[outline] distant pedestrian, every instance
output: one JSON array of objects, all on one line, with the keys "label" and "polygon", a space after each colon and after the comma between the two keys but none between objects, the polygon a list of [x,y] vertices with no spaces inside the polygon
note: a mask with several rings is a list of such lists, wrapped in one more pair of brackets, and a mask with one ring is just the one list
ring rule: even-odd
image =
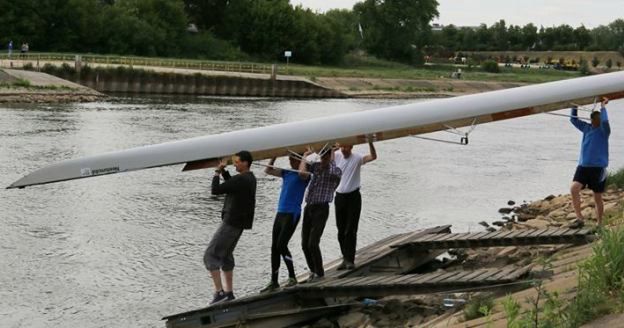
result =
[{"label": "distant pedestrian", "polygon": [[[222,161],[216,170],[212,182],[212,195],[226,195],[221,215],[222,221],[205,251],[204,262],[211,275],[215,289],[214,297],[211,304],[235,299],[233,292],[233,270],[235,265],[233,252],[242,234],[243,230],[252,228],[255,207],[256,193],[256,179],[250,168],[252,161],[252,155],[247,151],[240,151],[235,155],[233,163],[239,175],[231,176],[225,168],[228,161]],[[220,184],[220,176],[224,178],[224,182]]]},{"label": "distant pedestrian", "polygon": [[24,58],[26,53],[28,49],[28,44],[23,42],[20,49],[20,56],[23,60]]},{"label": "distant pedestrian", "polygon": [[13,49],[13,41],[11,41],[13,40],[9,41],[8,48],[8,58],[10,59],[12,55]]}]

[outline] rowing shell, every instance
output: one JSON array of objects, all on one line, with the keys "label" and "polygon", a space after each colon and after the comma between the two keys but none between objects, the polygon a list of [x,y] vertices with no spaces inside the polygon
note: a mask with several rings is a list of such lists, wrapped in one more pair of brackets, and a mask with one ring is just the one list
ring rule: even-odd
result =
[{"label": "rowing shell", "polygon": [[29,186],[179,164],[186,164],[183,170],[192,170],[217,166],[220,158],[229,156],[243,149],[251,151],[255,160],[289,155],[289,151],[302,152],[308,145],[318,149],[335,142],[354,144],[365,143],[368,135],[375,135],[375,140],[380,141],[443,130],[450,126],[455,127],[469,126],[476,122],[480,124],[526,116],[565,108],[574,103],[583,105],[595,102],[596,97],[624,98],[624,72],[611,73],[502,90],[365,111],[236,131],[134,148],[64,161],[44,167],[25,176],[12,184],[7,188],[20,188]]}]

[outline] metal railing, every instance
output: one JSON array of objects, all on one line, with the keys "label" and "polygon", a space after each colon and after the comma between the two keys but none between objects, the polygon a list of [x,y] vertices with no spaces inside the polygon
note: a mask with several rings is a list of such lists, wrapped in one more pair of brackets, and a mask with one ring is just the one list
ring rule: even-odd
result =
[{"label": "metal railing", "polygon": [[268,74],[272,73],[272,64],[266,64],[246,62],[237,62],[165,58],[126,56],[103,55],[85,54],[47,53],[27,53],[23,54],[14,52],[9,58],[8,52],[0,53],[0,66],[5,68],[14,67],[19,68],[28,63],[34,66],[42,66],[46,63],[67,63],[74,64],[78,55],[83,64],[94,64],[112,66],[128,66],[159,67],[181,69],[250,73]]}]

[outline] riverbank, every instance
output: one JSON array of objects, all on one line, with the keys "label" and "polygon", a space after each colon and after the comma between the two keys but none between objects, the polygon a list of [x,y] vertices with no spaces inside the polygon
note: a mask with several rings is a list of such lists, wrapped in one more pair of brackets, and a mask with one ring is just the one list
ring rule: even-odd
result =
[{"label": "riverbank", "polygon": [[[588,245],[570,246],[491,247],[487,249],[457,250],[448,254],[446,260],[436,264],[441,271],[451,272],[457,270],[492,268],[510,265],[524,266],[529,265],[533,266],[529,284],[502,286],[487,291],[390,297],[376,300],[365,299],[362,306],[340,316],[322,319],[308,327],[433,327],[531,327],[536,319],[539,327],[549,323],[555,326],[567,325],[577,327],[609,313],[619,312],[619,300],[609,303],[608,299],[600,299],[598,295],[591,295],[597,299],[588,301],[596,304],[586,304],[587,288],[599,288],[582,282],[591,268],[592,258],[599,257],[596,253],[602,243],[610,243],[618,232],[600,232],[601,240]],[[512,201],[499,210],[502,219],[479,223],[486,229],[492,231],[498,227],[505,230],[515,230],[531,228],[564,227],[575,218],[570,195],[550,195],[541,200],[517,205]],[[624,190],[613,186],[604,194],[606,231],[619,231],[624,215]],[[582,210],[590,226],[595,225],[595,212],[592,192],[582,191]],[[570,311],[590,305],[598,308],[570,315]],[[594,327],[601,320],[616,320],[617,315],[610,315],[587,327]],[[619,298],[622,290],[610,291],[613,298]],[[578,263],[589,263],[579,269]],[[601,292],[592,290],[596,294]]]},{"label": "riverbank", "polygon": [[313,80],[317,83],[323,86],[340,92],[355,98],[443,98],[512,88],[526,85],[526,83],[510,82],[498,82],[476,81],[442,78],[435,80],[390,79],[377,78],[320,77]]},{"label": "riverbank", "polygon": [[90,102],[99,100],[106,97],[105,95],[96,91],[80,85],[43,73],[20,70],[6,69],[0,71],[0,103],[58,103],[81,102]]},{"label": "riverbank", "polygon": [[215,96],[322,98],[397,98],[402,99],[451,97],[516,87],[534,83],[548,82],[580,76],[578,72],[568,72],[552,70],[528,70],[513,68],[505,68],[499,73],[487,73],[476,67],[462,67],[458,76],[458,68],[451,65],[433,65],[417,68],[395,63],[377,62],[349,68],[302,66],[293,65],[286,69],[274,67],[275,76],[253,70],[244,72],[211,70],[215,66],[197,67],[162,67],[145,65],[140,61],[125,65],[81,62],[82,68],[80,72],[75,69],[77,62],[16,60],[11,65],[30,70],[38,70],[68,80],[104,93],[111,92],[141,94],[177,94]]}]

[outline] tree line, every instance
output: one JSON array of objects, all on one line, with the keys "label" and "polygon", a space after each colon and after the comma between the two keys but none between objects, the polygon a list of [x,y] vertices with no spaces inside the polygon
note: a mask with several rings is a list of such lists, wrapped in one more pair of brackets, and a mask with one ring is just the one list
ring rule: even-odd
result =
[{"label": "tree line", "polygon": [[[11,0],[0,0],[0,41],[5,49],[10,39],[17,45],[27,41],[33,51],[68,52],[236,60],[259,60],[272,61],[283,60],[284,50],[292,51],[296,63],[337,65],[343,63],[346,54],[356,50],[362,50],[376,57],[411,64],[421,64],[425,53],[438,51],[523,50],[621,50],[624,45],[624,20],[620,19],[608,25],[589,30],[584,27],[575,28],[565,25],[538,29],[535,25],[507,26],[503,20],[491,26],[482,25],[476,28],[447,26],[440,31],[432,31],[430,22],[439,15],[437,0],[362,0],[350,10],[332,10],[325,13],[319,13],[290,4],[287,0]],[[197,29],[189,28],[192,23]]]}]

